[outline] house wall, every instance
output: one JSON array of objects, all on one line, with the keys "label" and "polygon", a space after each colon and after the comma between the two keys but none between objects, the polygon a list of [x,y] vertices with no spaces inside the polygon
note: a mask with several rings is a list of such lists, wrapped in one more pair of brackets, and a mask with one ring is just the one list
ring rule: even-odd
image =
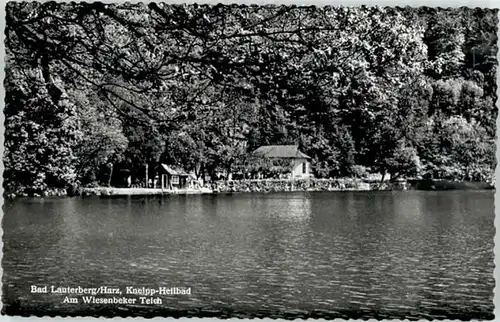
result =
[{"label": "house wall", "polygon": [[161,173],[155,188],[170,189],[172,186],[172,188],[183,189],[187,186],[187,177],[183,176],[177,176],[177,183],[174,183],[173,176],[172,176],[167,173]]},{"label": "house wall", "polygon": [[[292,177],[296,178],[299,177],[305,177],[309,176],[310,172],[310,164],[308,160],[304,158],[299,158],[301,159],[294,159],[293,163],[292,172]],[[303,173],[303,166],[304,162],[306,164],[305,173]]]},{"label": "house wall", "polygon": [[[175,189],[182,189],[186,188],[187,184],[187,177],[183,176],[171,176],[167,174],[166,176],[167,180],[166,181],[164,189],[170,189],[170,187],[174,188]],[[174,178],[175,177],[178,179],[174,180]]]}]

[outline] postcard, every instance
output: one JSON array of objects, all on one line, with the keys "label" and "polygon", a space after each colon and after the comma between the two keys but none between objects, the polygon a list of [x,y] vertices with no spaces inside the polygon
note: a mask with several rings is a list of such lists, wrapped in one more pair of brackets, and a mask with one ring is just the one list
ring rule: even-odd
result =
[{"label": "postcard", "polygon": [[313,319],[494,319],[494,245],[497,94],[498,9],[488,8],[452,8],[368,6],[228,4],[137,2],[51,2],[22,1],[5,4],[5,68],[4,89],[2,314],[7,316],[182,317]]}]

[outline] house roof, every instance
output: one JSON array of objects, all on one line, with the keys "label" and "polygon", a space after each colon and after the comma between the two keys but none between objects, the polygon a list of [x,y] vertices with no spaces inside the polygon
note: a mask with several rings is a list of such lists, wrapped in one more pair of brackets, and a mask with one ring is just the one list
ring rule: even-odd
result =
[{"label": "house roof", "polygon": [[178,167],[166,165],[167,164],[161,164],[161,166],[167,173],[171,175],[184,176],[188,176],[188,175],[185,171]]},{"label": "house roof", "polygon": [[255,156],[269,158],[303,158],[310,159],[310,157],[298,150],[298,145],[269,145],[267,146],[262,146],[255,150],[252,154]]}]

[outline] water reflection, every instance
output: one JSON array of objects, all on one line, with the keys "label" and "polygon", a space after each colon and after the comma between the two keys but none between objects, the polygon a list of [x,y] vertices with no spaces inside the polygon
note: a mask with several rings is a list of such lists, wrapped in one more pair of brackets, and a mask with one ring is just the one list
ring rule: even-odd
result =
[{"label": "water reflection", "polygon": [[288,198],[276,199],[269,203],[276,209],[271,215],[279,218],[279,220],[297,222],[304,222],[309,220],[311,215],[311,199],[304,195],[297,196],[293,196]]},{"label": "water reflection", "polygon": [[[36,283],[79,285],[139,286],[186,285],[192,287],[193,295],[189,297],[170,297],[164,301],[168,307],[179,309],[210,308],[240,310],[260,309],[298,314],[302,311],[329,312],[341,318],[347,312],[363,312],[369,316],[403,318],[455,317],[463,315],[480,318],[489,317],[492,311],[493,277],[493,195],[489,192],[434,193],[414,192],[348,192],[344,193],[249,194],[227,196],[175,196],[148,198],[88,199],[72,198],[18,201],[4,206],[4,292],[6,307],[11,308],[21,297],[27,307],[53,306],[55,298],[35,296],[27,292],[29,285]],[[56,310],[70,309],[59,305]]]}]

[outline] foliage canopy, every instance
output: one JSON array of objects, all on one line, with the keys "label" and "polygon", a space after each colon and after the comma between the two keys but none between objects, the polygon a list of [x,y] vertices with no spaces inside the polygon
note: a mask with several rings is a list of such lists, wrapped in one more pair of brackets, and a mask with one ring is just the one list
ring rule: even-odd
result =
[{"label": "foliage canopy", "polygon": [[494,167],[496,50],[496,9],[396,9],[376,7],[338,7],[170,5],[163,3],[106,4],[102,3],[9,2],[6,9],[6,119],[5,186],[7,192],[42,191],[48,187],[63,187],[92,184],[120,184],[125,169],[135,179],[143,179],[146,164],[153,165],[159,161],[180,165],[200,176],[236,171],[245,162],[249,151],[266,144],[299,144],[302,151],[312,157],[313,172],[317,177],[355,176],[361,167],[397,178],[403,175],[488,181]]}]

